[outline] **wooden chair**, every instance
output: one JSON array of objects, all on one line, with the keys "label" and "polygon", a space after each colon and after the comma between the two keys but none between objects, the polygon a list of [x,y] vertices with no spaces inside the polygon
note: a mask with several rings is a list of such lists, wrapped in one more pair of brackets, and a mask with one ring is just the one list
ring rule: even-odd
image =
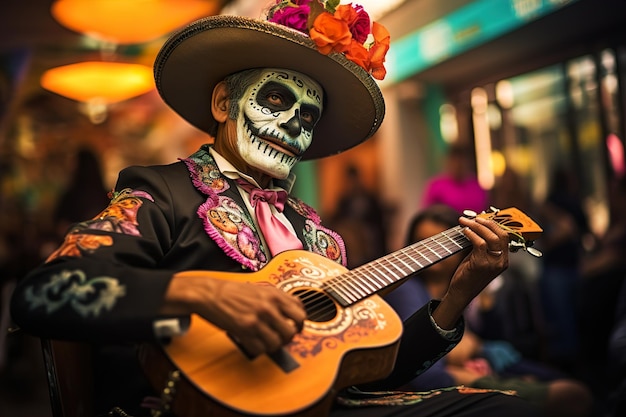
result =
[{"label": "wooden chair", "polygon": [[92,352],[90,346],[84,343],[65,341],[42,339],[41,342],[45,368],[48,384],[53,417],[92,417],[93,403],[93,389],[94,385],[92,369]]}]

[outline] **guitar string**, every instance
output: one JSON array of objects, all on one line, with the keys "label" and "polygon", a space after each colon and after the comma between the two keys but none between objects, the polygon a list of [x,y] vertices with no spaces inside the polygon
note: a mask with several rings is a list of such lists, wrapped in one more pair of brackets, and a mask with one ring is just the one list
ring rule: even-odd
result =
[{"label": "guitar string", "polygon": [[[378,260],[375,260],[354,269],[331,279],[324,283],[323,287],[331,288],[346,301],[352,304],[366,297],[391,284],[395,283],[424,268],[429,266],[472,245],[462,232],[462,226],[457,226],[392,253]],[[303,301],[316,316],[309,314],[310,319],[327,317],[336,311],[334,303],[328,301],[328,296],[318,291],[307,291],[311,296],[302,297]],[[524,241],[523,237],[520,232],[509,226],[504,221],[499,225],[509,233]],[[374,264],[379,264],[396,278],[388,282],[387,274],[381,272]],[[408,268],[408,273],[396,263],[389,260],[395,258]],[[419,249],[426,249],[434,254],[437,258],[431,259],[432,255],[424,255]],[[417,254],[418,259],[427,261],[424,266],[414,258]],[[399,278],[388,266],[395,268],[396,272],[400,272]],[[362,275],[366,280],[356,278],[357,274]],[[363,282],[365,286],[358,287],[358,281]],[[345,286],[346,283],[351,284],[352,289]],[[455,232],[454,237],[448,235]],[[346,291],[337,291],[341,289]],[[443,248],[446,252],[441,251]]]},{"label": "guitar string", "polygon": [[[428,266],[441,258],[441,255],[436,250],[443,246],[449,254],[450,250],[447,246],[451,241],[455,244],[448,246],[456,251],[460,242],[463,242],[464,236],[455,236],[451,239],[445,233],[437,235],[412,245],[399,251],[395,252],[380,260],[374,261],[356,268],[329,281],[328,286],[336,290],[346,282],[352,282],[352,276],[359,273],[369,278],[376,273],[380,273],[380,268],[374,266],[378,263],[387,269],[387,271],[396,276],[396,280],[389,278],[386,273],[382,273],[383,281],[383,286],[379,286],[378,290],[398,281],[397,275],[387,267],[387,265],[394,266],[392,262],[387,261],[386,258],[393,257],[400,259],[405,265],[409,267],[409,273],[397,267],[395,268],[402,273],[401,278],[409,275],[417,271],[424,266]],[[423,248],[435,253],[436,259],[432,259],[433,255],[425,254],[423,250],[419,250]],[[355,298],[362,298],[363,294],[351,292]],[[425,261],[423,265],[414,257]],[[368,295],[373,291],[368,291]]]},{"label": "guitar string", "polygon": [[[356,268],[357,272],[362,272],[368,279],[376,272],[381,273],[380,267],[384,268],[386,272],[382,274],[386,281],[384,286],[395,283],[405,277],[418,271],[422,268],[428,266],[457,251],[467,239],[460,231],[461,227],[458,226],[454,228],[423,240],[375,261],[366,264],[360,267]],[[350,279],[354,274],[354,270],[336,278],[334,283],[340,286]],[[389,260],[394,257],[400,259],[403,263],[409,267],[409,272],[404,270],[396,263]],[[451,238],[450,233],[456,233]],[[423,266],[420,260],[425,261]],[[418,257],[417,261],[414,257]],[[359,296],[362,294],[354,294]]]},{"label": "guitar string", "polygon": [[[420,255],[428,261],[427,266],[471,245],[464,246],[469,242],[463,233],[461,225],[456,227],[426,239],[413,245],[419,255]],[[339,284],[343,284],[341,281],[342,277],[351,283],[355,281],[350,279],[353,271],[357,273],[363,270],[369,270],[370,275],[363,273],[370,283],[377,284],[371,279],[377,277],[371,271],[380,272],[378,268],[374,267],[374,263],[379,263],[396,278],[378,289],[380,289],[387,285],[394,283],[418,271],[422,268],[422,264],[417,263],[420,268],[416,269],[403,261],[408,257],[411,261],[415,261],[409,254],[411,247],[408,247],[387,256],[364,265],[338,277],[335,281]],[[501,227],[510,234],[514,236],[520,241],[525,244],[525,240],[520,231],[515,229],[507,224],[513,220],[511,216],[503,213],[498,213],[490,217],[498,222]],[[352,302],[364,298],[362,293],[357,287],[357,292],[350,291],[344,294],[352,297]],[[434,253],[439,259],[431,260],[429,255],[425,255],[418,250],[417,247],[422,247],[427,249]],[[388,261],[393,257],[399,259],[404,264],[409,267],[409,273],[400,268],[397,263]],[[402,274],[399,279],[394,272],[387,267],[388,265],[394,268]],[[450,253],[446,254],[442,255],[437,249],[441,247]],[[451,238],[447,235],[453,232],[457,232],[457,234]],[[450,242],[460,247],[458,248],[453,246],[447,247]],[[372,294],[365,289],[366,292],[365,297]],[[381,275],[385,278],[385,273]]]},{"label": "guitar string", "polygon": [[[345,291],[339,291],[338,287],[348,291],[352,296],[351,304],[372,294],[383,288],[400,280],[452,254],[464,249],[462,243],[470,243],[460,231],[462,227],[458,226],[449,230],[423,240],[386,256],[380,260],[376,260],[361,266],[329,280],[324,286],[335,289],[335,291],[343,294],[345,300]],[[327,317],[336,311],[335,305],[327,300],[328,296],[317,291],[310,291],[310,296],[304,297],[303,301],[309,309],[315,312],[315,317],[309,315],[310,319]],[[380,273],[380,269],[373,265],[380,264],[396,278],[388,282],[382,281],[384,285],[380,285],[381,278],[376,278],[376,273]],[[362,274],[368,281],[363,281],[369,288],[352,286],[353,290],[344,287],[346,283],[351,284],[356,282],[352,277],[357,274]],[[393,257],[397,259],[410,269],[408,273],[387,259]],[[435,254],[428,256],[423,254],[418,248],[427,249]],[[415,260],[416,256],[424,261],[424,265]],[[395,267],[396,271],[390,270],[387,266]],[[453,232],[457,232],[453,237],[448,236]],[[401,272],[401,277],[396,276],[396,272]],[[381,275],[386,278],[386,273]],[[415,252],[412,256],[409,252]],[[440,250],[444,248],[445,252]]]}]

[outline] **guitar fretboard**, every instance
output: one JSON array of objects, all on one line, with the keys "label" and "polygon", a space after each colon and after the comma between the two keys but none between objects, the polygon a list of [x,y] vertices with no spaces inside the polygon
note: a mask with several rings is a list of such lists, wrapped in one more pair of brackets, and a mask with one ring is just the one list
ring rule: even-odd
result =
[{"label": "guitar fretboard", "polygon": [[413,274],[470,246],[470,242],[463,233],[461,225],[452,228],[358,267],[336,277],[329,279],[325,284],[325,291],[344,307],[351,305]]}]

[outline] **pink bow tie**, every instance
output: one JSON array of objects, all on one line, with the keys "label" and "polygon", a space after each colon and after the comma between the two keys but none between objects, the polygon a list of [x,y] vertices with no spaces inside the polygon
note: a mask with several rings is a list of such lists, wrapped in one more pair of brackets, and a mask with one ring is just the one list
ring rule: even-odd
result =
[{"label": "pink bow tie", "polygon": [[272,255],[273,256],[283,251],[293,249],[302,249],[302,243],[285,225],[272,214],[270,204],[274,206],[278,212],[282,212],[288,195],[286,191],[282,190],[271,190],[258,188],[246,181],[239,179],[236,183],[249,193],[250,202],[255,211],[255,215],[260,229]]}]

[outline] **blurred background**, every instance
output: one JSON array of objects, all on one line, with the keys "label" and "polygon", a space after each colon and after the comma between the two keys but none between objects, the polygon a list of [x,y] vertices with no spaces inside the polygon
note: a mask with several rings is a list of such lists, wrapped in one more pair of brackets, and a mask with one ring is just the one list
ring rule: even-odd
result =
[{"label": "blurred background", "polygon": [[[422,197],[428,180],[448,169],[444,160],[451,144],[467,148],[471,171],[488,197],[488,204],[499,208],[518,207],[541,223],[545,236],[535,246],[551,255],[552,233],[559,221],[576,212],[576,220],[564,225],[575,242],[556,255],[537,259],[523,252],[512,257],[512,263],[530,290],[539,292],[549,262],[576,268],[567,285],[576,292],[569,300],[576,331],[575,340],[561,351],[550,344],[557,336],[540,301],[533,308],[532,344],[527,353],[572,373],[589,384],[601,399],[624,381],[606,370],[614,364],[609,349],[616,325],[626,261],[624,161],[626,54],[626,1],[616,0],[403,0],[358,2],[391,32],[392,41],[386,64],[388,75],[380,84],[388,107],[384,123],[373,139],[342,154],[299,165],[296,194],[312,204],[344,236],[354,266],[402,247],[410,218],[422,208]],[[103,204],[75,214],[74,210],[94,202],[114,186],[119,170],[131,164],[165,164],[187,156],[211,138],[187,124],[162,103],[153,85],[151,64],[169,33],[199,17],[214,14],[234,14],[259,17],[272,1],[238,0],[5,0],[0,8],[0,313],[0,416],[50,417],[51,413],[39,342],[18,332],[6,334],[11,325],[7,304],[13,284],[57,247],[72,215],[90,218],[99,212]],[[560,212],[551,208],[560,201]]]}]

